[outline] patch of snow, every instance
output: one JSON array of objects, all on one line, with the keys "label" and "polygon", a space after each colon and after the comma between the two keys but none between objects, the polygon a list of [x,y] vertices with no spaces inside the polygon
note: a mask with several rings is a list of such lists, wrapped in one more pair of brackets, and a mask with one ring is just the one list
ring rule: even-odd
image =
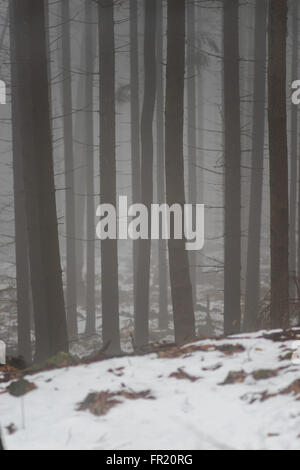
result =
[{"label": "patch of snow", "polygon": [[[158,358],[156,353],[145,356],[130,356],[91,364],[39,373],[29,378],[38,388],[21,398],[15,398],[6,393],[0,395],[0,416],[6,444],[9,449],[27,450],[68,449],[112,450],[167,449],[210,449],[263,450],[282,449],[287,450],[300,449],[300,401],[292,394],[277,394],[300,377],[300,367],[289,360],[278,360],[293,348],[293,341],[272,341],[262,337],[262,332],[251,335],[243,335],[220,341],[208,340],[195,343],[195,346],[213,346],[210,351],[201,350],[185,354],[176,358]],[[92,392],[108,391],[117,392],[123,390],[138,392],[150,390],[153,400],[140,399],[136,400],[123,399],[104,416],[98,417],[87,411],[77,411],[77,406]],[[222,386],[229,372],[245,371],[246,377],[245,382]],[[244,352],[236,352],[229,356],[213,347],[237,343],[245,348]],[[277,370],[277,375],[265,380],[254,380],[252,373],[261,370]],[[179,369],[199,380],[193,382],[169,376]],[[264,392],[277,395],[264,401],[258,399]],[[10,435],[6,428],[13,423],[18,431]],[[6,384],[0,390],[4,391]]]}]

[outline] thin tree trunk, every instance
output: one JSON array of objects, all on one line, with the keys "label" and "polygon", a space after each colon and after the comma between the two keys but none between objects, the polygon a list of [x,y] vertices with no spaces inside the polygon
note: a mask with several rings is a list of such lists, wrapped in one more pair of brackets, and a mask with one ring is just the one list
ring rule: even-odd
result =
[{"label": "thin tree trunk", "polygon": [[[157,107],[156,111],[157,115],[156,119],[157,125],[157,189],[158,203],[160,204],[165,203],[166,196],[165,195],[166,188],[165,187],[164,140],[164,91],[163,68],[163,4],[162,0],[157,0]],[[164,330],[168,328],[168,279],[167,256],[167,244],[165,240],[160,239],[158,245],[159,286],[159,329]]]},{"label": "thin tree trunk", "polygon": [[[169,206],[178,203],[183,207],[185,203],[184,176],[183,140],[184,116],[184,86],[185,64],[185,0],[168,0],[168,23],[166,89],[166,114],[165,131],[166,147],[165,151],[166,167],[166,199]],[[195,335],[195,324],[192,288],[190,278],[188,255],[185,249],[185,240],[175,240],[172,236],[168,243],[169,251],[169,263],[175,331],[175,340],[179,343],[192,339]]]},{"label": "thin tree trunk", "polygon": [[[298,107],[292,104],[291,107],[291,132],[290,153],[291,151],[290,170],[291,183],[290,188],[290,225],[289,240],[290,244],[289,259],[290,281],[290,298],[295,301],[296,295],[296,230],[297,198],[297,186],[298,154]],[[293,40],[292,63],[292,80],[296,80],[298,76],[298,15],[299,5],[298,0],[293,0],[293,29],[292,34]]]},{"label": "thin tree trunk", "polygon": [[86,295],[87,311],[86,334],[91,335],[95,333],[96,329],[95,296],[95,204],[94,193],[95,189],[94,180],[94,124],[93,113],[94,109],[93,104],[93,83],[95,38],[92,24],[93,20],[93,4],[88,0],[85,1],[85,46],[86,68],[85,92],[86,102],[85,125],[85,139],[86,151],[87,173],[87,291]]},{"label": "thin tree trunk", "polygon": [[[204,98],[204,78],[202,65],[198,65],[198,75],[196,83],[197,87],[197,147],[198,145],[197,160],[196,174],[197,180],[197,198],[199,203],[205,203],[205,181],[203,168],[205,167],[204,142],[205,113],[204,109],[205,105]],[[196,280],[197,285],[201,284],[203,277],[203,271],[202,266],[205,254],[205,246],[197,257],[197,270],[198,274]],[[201,8],[198,8],[198,13],[196,16],[198,25],[197,30],[197,36],[196,47],[201,48],[201,37],[203,25],[202,14]]]},{"label": "thin tree trunk", "polygon": [[[188,95],[188,176],[188,198],[190,204],[197,204],[197,183],[196,160],[196,147],[197,143],[196,136],[196,78],[195,55],[195,50],[196,46],[195,39],[195,4],[194,0],[187,0],[187,65]],[[196,288],[196,252],[191,252],[189,257],[190,263],[191,279],[193,291],[194,304],[196,305]]]},{"label": "thin tree trunk", "polygon": [[1,427],[0,429],[0,451],[4,451],[5,450],[1,435]]},{"label": "thin tree trunk", "polygon": [[[74,197],[75,201],[75,219],[76,229],[75,236],[76,240],[75,244],[76,248],[76,275],[77,301],[79,305],[85,305],[86,299],[86,288],[83,277],[85,246],[84,239],[86,234],[84,225],[82,221],[85,215],[86,198],[85,197],[88,188],[86,186],[87,182],[86,175],[87,169],[86,146],[86,115],[87,111],[86,106],[87,103],[85,94],[86,80],[86,75],[82,74],[78,77],[76,95],[76,114],[74,118],[74,181],[75,193]],[[83,71],[86,66],[85,27],[83,26],[80,57],[80,67]],[[93,24],[88,26],[93,29]]]},{"label": "thin tree trunk", "polygon": [[286,46],[287,24],[287,0],[270,0],[269,5],[269,58],[268,77],[269,99],[269,136],[270,158],[271,228],[271,317],[272,327],[277,328],[288,326],[289,310],[289,271],[288,260],[289,230],[288,175],[287,126],[286,97]]},{"label": "thin tree trunk", "polygon": [[241,240],[241,296],[245,298],[246,286],[247,254],[248,238],[249,211],[250,207],[249,203],[251,196],[250,192],[251,180],[249,173],[249,160],[251,156],[247,150],[249,149],[249,136],[253,132],[251,115],[252,111],[252,103],[254,76],[254,53],[253,49],[254,43],[254,31],[255,27],[254,23],[255,17],[254,1],[250,0],[250,2],[240,2],[239,21],[239,39],[240,55],[248,59],[240,63],[240,92],[243,97],[240,104],[241,126],[242,131],[241,136],[241,231],[242,235]]},{"label": "thin tree trunk", "polygon": [[62,88],[63,96],[63,108],[64,146],[65,168],[66,200],[65,214],[66,222],[66,247],[67,251],[66,268],[66,302],[68,326],[69,334],[72,339],[78,337],[77,310],[76,273],[76,254],[75,231],[75,211],[74,188],[74,162],[73,139],[72,97],[71,57],[70,18],[70,11],[69,0],[61,0],[61,6],[62,28],[62,65],[63,69],[62,76],[63,84]]},{"label": "thin tree trunk", "polygon": [[[149,215],[149,231],[151,226],[150,214],[153,201],[153,124],[156,93],[156,1],[150,1],[145,0],[145,32],[144,49],[145,71],[144,98],[141,126],[141,142],[142,146],[141,161],[141,202],[147,207]],[[147,240],[139,240],[138,247],[138,264],[137,289],[136,293],[137,297],[135,323],[135,342],[137,347],[145,346],[148,342],[149,332],[149,294],[150,274],[151,240]]]},{"label": "thin tree trunk", "polygon": [[[135,204],[140,202],[140,186],[141,182],[140,167],[140,125],[139,92],[139,61],[138,38],[138,7],[137,0],[130,0],[130,74],[131,116],[131,154],[132,176],[132,203]],[[135,315],[137,314],[136,301],[137,297],[136,293],[137,279],[138,241],[133,241],[133,283],[134,309]]]},{"label": "thin tree trunk", "polygon": [[20,134],[20,116],[18,106],[16,65],[15,40],[15,26],[14,19],[11,17],[10,32],[11,70],[12,102],[12,125],[13,147],[14,192],[15,230],[16,273],[17,291],[18,335],[18,354],[25,359],[26,363],[30,363],[32,359],[31,340],[30,301],[29,296],[30,289],[29,268],[29,260],[26,216],[25,207],[25,197],[23,176],[22,153],[22,148]]},{"label": "thin tree trunk", "polygon": [[59,352],[68,350],[68,342],[59,250],[57,218],[56,207],[49,102],[49,89],[47,71],[45,20],[44,2],[37,0],[11,0],[11,21],[14,25],[16,60],[16,86],[13,90],[16,95],[18,115],[18,121],[23,161],[23,173],[25,193],[31,280],[34,312],[36,340],[36,361],[42,361]]},{"label": "thin tree trunk", "polygon": [[45,0],[45,16],[46,36],[47,58],[48,67],[49,87],[49,98],[51,117],[52,115],[52,100],[51,71],[51,48],[50,27],[51,29],[50,20],[50,2],[49,0]]},{"label": "thin tree trunk", "polygon": [[255,39],[255,58],[253,108],[253,126],[252,143],[253,149],[252,158],[251,181],[250,204],[247,258],[246,293],[244,327],[244,331],[253,331],[255,328],[255,320],[259,312],[260,286],[260,256],[261,234],[262,204],[264,161],[265,121],[266,81],[266,50],[267,28],[267,0],[256,0]]},{"label": "thin tree trunk", "polygon": [[238,0],[227,0],[224,4],[224,109],[225,131],[225,253],[224,276],[224,326],[226,335],[240,332],[241,308],[240,303],[241,287],[241,171],[240,114],[239,73],[239,45],[238,22],[239,4]]},{"label": "thin tree trunk", "polygon": [[[115,105],[115,47],[114,24],[114,8],[112,0],[103,0],[99,5],[99,39],[100,61],[100,188],[101,204],[111,204],[116,208],[116,128]],[[118,271],[118,249],[117,240],[108,239],[101,242],[102,296],[103,344],[111,352],[116,353],[120,351],[119,310]]]}]

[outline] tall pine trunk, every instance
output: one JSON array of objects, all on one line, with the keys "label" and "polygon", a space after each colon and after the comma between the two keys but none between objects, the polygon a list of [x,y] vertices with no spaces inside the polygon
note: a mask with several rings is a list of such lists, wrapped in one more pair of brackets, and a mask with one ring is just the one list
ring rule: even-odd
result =
[{"label": "tall pine trunk", "polygon": [[[198,202],[204,204],[205,202],[205,181],[203,168],[205,167],[204,142],[205,114],[204,87],[204,81],[203,66],[198,64],[198,69],[196,66],[197,76],[196,84],[197,88],[197,148],[198,146],[197,155],[197,165],[195,170],[197,179],[197,196]],[[200,284],[203,278],[203,272],[202,265],[205,258],[205,245],[197,257],[197,272],[196,285]],[[196,13],[197,29],[196,28],[197,36],[196,47],[201,48],[201,37],[203,26],[202,12],[200,7],[198,8],[198,12]]]},{"label": "tall pine trunk", "polygon": [[[178,203],[183,207],[185,203],[184,175],[183,140],[184,116],[184,89],[185,67],[185,31],[186,5],[184,0],[168,0],[167,64],[166,81],[166,112],[165,132],[166,188],[166,199],[169,206]],[[187,251],[185,249],[185,240],[176,240],[172,236],[168,243],[169,253],[169,263],[175,331],[175,340],[179,343],[192,339],[195,335],[195,324],[192,289]]]},{"label": "tall pine trunk", "polygon": [[[292,104],[291,111],[291,127],[290,156],[290,225],[289,240],[290,244],[289,257],[290,285],[290,298],[295,301],[296,295],[296,227],[297,205],[297,180],[298,158],[298,107]],[[298,79],[298,54],[298,15],[299,7],[298,0],[293,0],[293,11],[292,9],[293,16],[292,37],[293,41],[292,52],[292,81]]]},{"label": "tall pine trunk", "polygon": [[62,79],[63,113],[64,143],[65,173],[66,195],[65,215],[66,225],[66,249],[67,253],[66,260],[66,303],[68,326],[69,334],[71,338],[76,338],[78,334],[77,313],[76,269],[75,214],[74,183],[74,162],[73,139],[72,95],[71,58],[70,16],[70,9],[69,0],[61,0],[61,6],[62,28]]},{"label": "tall pine trunk", "polygon": [[288,263],[289,229],[288,175],[287,126],[286,95],[286,47],[288,0],[270,0],[269,5],[269,63],[268,70],[269,110],[268,116],[269,124],[270,170],[271,227],[271,319],[272,327],[277,328],[288,326],[289,310],[289,267]]},{"label": "tall pine trunk", "polygon": [[225,250],[224,273],[224,327],[226,335],[239,332],[241,320],[241,307],[240,303],[241,291],[241,171],[240,113],[239,72],[239,33],[238,22],[239,4],[238,0],[225,0],[224,5],[224,111],[225,133]]},{"label": "tall pine trunk", "polygon": [[19,356],[23,357],[28,364],[32,361],[31,341],[30,301],[29,295],[30,289],[27,227],[24,184],[23,175],[22,148],[20,132],[20,113],[18,108],[17,85],[16,55],[15,46],[15,27],[14,18],[11,16],[10,27],[10,44],[11,66],[12,106],[12,125],[13,147],[14,194],[15,232],[16,271],[17,293],[18,340],[18,352]]},{"label": "tall pine trunk", "polygon": [[[156,92],[156,1],[145,1],[145,28],[144,51],[145,70],[144,99],[141,123],[141,203],[147,207],[149,215],[149,232],[151,227],[151,222],[150,217],[153,200],[153,125]],[[146,240],[139,240],[138,245],[138,262],[136,300],[135,333],[135,342],[137,347],[145,346],[148,342],[149,332],[149,297],[150,275],[151,242],[150,238]]]},{"label": "tall pine trunk", "polygon": [[68,342],[60,261],[53,164],[49,102],[49,89],[47,68],[44,2],[37,0],[11,0],[11,19],[14,26],[14,40],[16,64],[16,85],[13,90],[17,104],[14,110],[18,110],[17,122],[22,148],[22,158],[26,208],[31,279],[36,337],[36,361],[42,361],[59,352],[68,350]]},{"label": "tall pine trunk", "polygon": [[[196,78],[195,55],[196,44],[195,41],[195,4],[194,0],[188,0],[187,3],[187,80],[188,108],[187,112],[188,136],[188,199],[190,204],[197,204],[197,182],[196,159],[196,148],[197,144],[196,133]],[[196,278],[196,265],[197,261],[196,252],[191,252],[189,257],[190,261],[191,280],[192,284],[194,302],[196,305],[196,291],[197,287]]]},{"label": "tall pine trunk", "polygon": [[[132,203],[135,204],[140,202],[141,181],[140,168],[140,126],[139,81],[139,60],[138,37],[138,5],[137,0],[130,0],[130,95],[131,117],[131,162],[132,184]],[[137,272],[138,250],[138,242],[133,240],[133,286],[134,308],[135,316],[137,313],[136,302]]]},{"label": "tall pine trunk", "polygon": [[85,78],[85,94],[86,102],[85,125],[85,149],[87,169],[86,177],[87,193],[87,221],[87,278],[86,301],[87,312],[86,333],[88,335],[94,334],[96,330],[95,295],[95,198],[94,193],[95,189],[94,178],[94,123],[93,114],[94,110],[93,103],[93,75],[94,69],[95,41],[94,30],[92,25],[93,19],[93,4],[88,0],[85,1],[85,52],[86,64],[85,71],[87,75]]},{"label": "tall pine trunk", "polygon": [[[165,203],[165,176],[164,153],[164,91],[163,68],[163,4],[162,0],[157,0],[157,104],[156,113],[157,135],[157,194],[158,204],[162,204]],[[164,330],[168,328],[168,283],[167,250],[167,244],[165,240],[160,239],[158,245],[159,292],[159,326],[160,330]]]},{"label": "tall pine trunk", "polygon": [[[99,5],[99,40],[100,62],[100,192],[101,204],[110,204],[116,207],[116,127],[115,104],[115,46],[114,23],[114,5],[112,0],[103,0]],[[117,240],[108,239],[101,242],[101,271],[102,303],[102,315],[103,343],[109,352],[117,354],[120,350],[119,307],[118,274],[118,249]]]},{"label": "tall pine trunk", "polygon": [[260,288],[260,256],[262,207],[264,162],[265,122],[266,78],[266,50],[267,28],[267,0],[256,0],[255,39],[255,62],[254,75],[253,118],[252,145],[253,149],[251,167],[251,182],[249,224],[248,235],[247,264],[245,309],[244,328],[245,331],[253,331],[255,328],[255,321],[259,312]]},{"label": "tall pine trunk", "polygon": [[[76,113],[74,116],[74,159],[75,217],[76,230],[75,234],[76,242],[76,277],[77,299],[78,305],[86,305],[86,288],[83,275],[85,260],[85,249],[86,245],[85,241],[86,235],[85,225],[82,222],[84,215],[88,216],[85,211],[86,207],[86,195],[88,190],[86,174],[88,165],[86,152],[87,148],[86,120],[88,111],[87,107],[86,91],[87,81],[90,77],[85,73],[81,73],[78,78],[76,86]],[[92,30],[94,26],[85,24],[82,29],[80,52],[80,69],[85,71],[87,62],[86,37],[86,30],[88,26]],[[93,55],[94,60],[97,51],[94,50],[88,52]],[[90,0],[85,0],[85,2],[91,3]]]}]

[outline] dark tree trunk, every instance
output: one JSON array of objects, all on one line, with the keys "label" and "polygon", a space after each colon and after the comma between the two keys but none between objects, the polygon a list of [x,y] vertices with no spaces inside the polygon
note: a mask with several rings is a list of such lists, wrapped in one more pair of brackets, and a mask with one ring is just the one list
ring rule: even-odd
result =
[{"label": "dark tree trunk", "polygon": [[[153,200],[153,124],[156,93],[156,1],[145,1],[145,32],[144,49],[145,71],[144,98],[141,126],[141,142],[142,146],[141,161],[141,202],[147,207],[149,214],[149,229],[151,225],[150,217]],[[150,238],[147,240],[139,240],[138,247],[137,295],[135,325],[135,337],[136,347],[147,346],[149,333],[149,295],[150,273],[151,243]]]},{"label": "dark tree trunk", "polygon": [[94,109],[93,104],[93,74],[94,70],[95,38],[92,24],[93,20],[93,4],[88,0],[85,1],[85,55],[86,61],[85,94],[86,102],[85,125],[85,142],[87,169],[87,295],[86,302],[87,310],[86,334],[91,335],[95,333],[96,329],[95,296],[95,204],[94,193],[95,189],[94,180],[94,124],[93,113]]},{"label": "dark tree trunk", "polygon": [[[163,4],[162,0],[157,0],[157,107],[156,111],[157,131],[157,196],[159,204],[165,203],[166,198],[165,193],[165,176],[164,153],[164,91],[163,68]],[[167,256],[167,245],[166,241],[161,239],[158,244],[159,291],[159,327],[162,331],[168,328],[168,279]]]},{"label": "dark tree trunk", "polygon": [[[290,188],[290,229],[289,240],[290,244],[289,257],[290,285],[290,298],[295,301],[296,295],[296,226],[297,204],[297,185],[298,153],[298,107],[292,104],[291,111],[291,133],[290,150],[291,154],[290,159],[290,175],[291,179]],[[298,0],[293,0],[293,27],[292,36],[293,40],[292,63],[292,81],[296,80],[298,77],[298,15],[299,5]]]},{"label": "dark tree trunk", "polygon": [[[166,77],[166,114],[165,131],[166,147],[165,151],[166,167],[166,198],[169,207],[178,202],[182,207],[185,203],[184,176],[183,141],[184,113],[184,87],[185,65],[185,0],[168,0],[167,68]],[[195,335],[195,324],[192,288],[190,278],[188,255],[185,249],[185,240],[176,240],[172,236],[169,242],[169,262],[174,319],[175,331],[175,340],[179,343],[192,339]]]},{"label": "dark tree trunk", "polygon": [[27,363],[30,363],[32,359],[31,342],[30,298],[29,297],[30,288],[27,228],[25,205],[25,199],[23,175],[22,154],[22,148],[20,132],[20,116],[18,106],[16,64],[15,41],[15,26],[14,19],[11,17],[10,28],[11,77],[12,89],[12,125],[13,147],[14,192],[15,232],[16,271],[17,293],[18,333],[18,354],[24,358]]},{"label": "dark tree trunk", "polygon": [[1,435],[1,428],[0,430],[0,451],[4,451],[5,450]]},{"label": "dark tree trunk", "polygon": [[225,253],[224,276],[224,326],[226,335],[240,332],[241,308],[240,303],[241,287],[241,171],[240,114],[239,73],[239,39],[238,22],[239,4],[238,0],[227,0],[224,4],[224,110],[225,132]]},{"label": "dark tree trunk", "polygon": [[[131,145],[132,185],[132,203],[135,204],[140,202],[140,183],[141,178],[140,171],[140,127],[139,82],[139,61],[138,38],[138,5],[137,0],[130,0],[130,74],[131,116]],[[135,315],[137,314],[136,301],[137,297],[136,293],[137,279],[138,246],[138,242],[133,240],[133,283],[134,309]]]},{"label": "dark tree trunk", "polygon": [[270,158],[271,228],[271,321],[274,328],[286,327],[288,325],[289,313],[289,268],[288,264],[289,228],[288,177],[287,125],[286,98],[286,46],[287,24],[287,0],[270,0],[269,5],[269,57],[268,78],[269,100],[269,136]]},{"label": "dark tree trunk", "polygon": [[261,233],[262,203],[264,163],[265,120],[266,82],[266,50],[267,28],[267,0],[256,0],[255,41],[255,58],[253,108],[253,127],[252,142],[253,150],[252,157],[250,207],[248,237],[247,264],[246,287],[245,315],[243,327],[245,331],[253,331],[255,328],[255,320],[259,312],[260,288],[260,255]]},{"label": "dark tree trunk", "polygon": [[61,0],[61,6],[62,28],[62,65],[63,69],[62,73],[63,111],[64,143],[65,171],[66,197],[65,217],[66,223],[66,248],[67,252],[66,263],[66,303],[68,327],[70,338],[75,338],[78,336],[77,313],[76,273],[76,256],[75,233],[75,211],[74,188],[74,163],[73,140],[72,96],[71,58],[70,17],[70,13],[69,0]]},{"label": "dark tree trunk", "polygon": [[[204,99],[204,84],[203,69],[202,65],[198,65],[198,70],[196,69],[198,75],[196,83],[197,87],[197,145],[198,149],[197,154],[197,167],[195,168],[197,181],[197,195],[198,203],[205,204],[205,180],[203,167],[205,167],[204,140],[205,114],[204,108],[205,104]],[[205,256],[205,245],[204,247],[197,257],[197,270],[196,285],[201,284],[203,278],[202,273],[203,273],[202,266]],[[203,21],[201,8],[198,8],[198,13],[196,16],[198,25],[197,26],[197,36],[196,47],[201,48],[201,40],[200,40],[203,28]]]},{"label": "dark tree trunk", "polygon": [[[100,190],[101,204],[111,204],[116,208],[116,135],[115,100],[115,48],[114,25],[114,8],[112,0],[103,0],[99,5],[99,39],[100,61]],[[117,240],[112,240],[108,239],[101,242],[102,315],[103,327],[103,342],[110,352],[114,353],[118,353],[120,349],[119,310],[118,271],[118,251]]]},{"label": "dark tree trunk", "polygon": [[[195,5],[194,1],[188,0],[187,3],[187,58],[188,108],[188,160],[188,198],[190,204],[197,204],[197,184],[196,161],[196,147],[197,143],[196,138],[196,78],[195,55],[196,44],[195,43]],[[189,256],[190,263],[191,279],[193,291],[194,304],[196,304],[196,252],[192,251]]]},{"label": "dark tree trunk", "polygon": [[12,0],[11,5],[15,36],[14,42],[16,55],[16,86],[13,90],[16,94],[20,140],[22,145],[23,173],[25,193],[31,280],[34,312],[36,339],[36,361],[42,361],[59,352],[68,350],[68,342],[59,250],[52,149],[49,104],[49,91],[47,69],[44,2],[37,0]]},{"label": "dark tree trunk", "polygon": [[52,96],[51,75],[51,49],[50,28],[51,28],[50,21],[50,2],[49,0],[45,0],[45,16],[46,38],[47,56],[48,68],[49,94],[49,98],[51,117],[52,115]]}]

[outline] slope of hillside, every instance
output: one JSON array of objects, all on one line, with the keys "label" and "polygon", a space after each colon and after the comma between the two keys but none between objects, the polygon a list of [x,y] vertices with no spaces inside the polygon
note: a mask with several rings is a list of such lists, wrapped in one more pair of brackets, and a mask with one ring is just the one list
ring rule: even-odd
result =
[{"label": "slope of hillside", "polygon": [[163,348],[156,352],[145,356],[129,356],[90,364],[52,370],[24,377],[31,383],[24,388],[29,392],[21,397],[15,397],[14,387],[8,387],[9,383],[0,382],[0,418],[5,445],[9,449],[103,449],[107,450],[146,449],[300,449],[300,369],[295,352],[300,335],[300,331],[293,330],[287,333],[277,332],[260,332],[252,335],[238,336],[220,340],[201,341],[178,348]]}]

